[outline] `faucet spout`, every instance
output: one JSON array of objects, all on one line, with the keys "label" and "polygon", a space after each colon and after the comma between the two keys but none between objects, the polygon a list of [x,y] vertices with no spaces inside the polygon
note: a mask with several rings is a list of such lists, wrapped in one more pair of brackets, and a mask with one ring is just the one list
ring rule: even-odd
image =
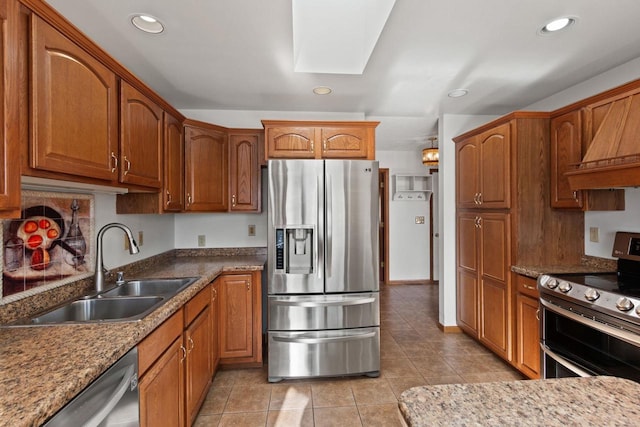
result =
[{"label": "faucet spout", "polygon": [[97,234],[96,253],[95,275],[94,278],[96,292],[101,293],[105,288],[105,269],[103,261],[103,236],[108,229],[115,228],[121,229],[125,234],[129,242],[129,250],[130,254],[135,254],[139,253],[139,248],[129,227],[123,224],[117,223],[109,223],[102,227]]}]

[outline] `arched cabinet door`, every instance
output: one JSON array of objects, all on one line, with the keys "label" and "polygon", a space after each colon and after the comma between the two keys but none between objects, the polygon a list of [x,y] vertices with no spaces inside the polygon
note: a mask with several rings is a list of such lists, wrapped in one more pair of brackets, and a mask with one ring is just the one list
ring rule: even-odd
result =
[{"label": "arched cabinet door", "polygon": [[260,166],[258,157],[260,136],[257,132],[252,134],[231,134],[229,138],[229,180],[231,200],[229,209],[233,212],[260,212],[260,207],[261,190],[260,187]]},{"label": "arched cabinet door", "polygon": [[316,147],[315,134],[315,129],[310,127],[271,127],[266,129],[267,149],[267,154],[269,158],[295,158],[300,159],[316,157],[315,151]]}]

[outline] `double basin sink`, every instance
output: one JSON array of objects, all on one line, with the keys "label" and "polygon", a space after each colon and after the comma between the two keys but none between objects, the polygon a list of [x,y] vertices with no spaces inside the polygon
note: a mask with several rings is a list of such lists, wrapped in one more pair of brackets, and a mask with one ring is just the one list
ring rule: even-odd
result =
[{"label": "double basin sink", "polygon": [[155,279],[142,279],[126,281],[97,295],[83,298],[69,302],[50,310],[12,324],[17,326],[96,322],[133,321],[140,320],[158,308],[172,297],[199,279],[198,277],[189,277],[185,278]]}]

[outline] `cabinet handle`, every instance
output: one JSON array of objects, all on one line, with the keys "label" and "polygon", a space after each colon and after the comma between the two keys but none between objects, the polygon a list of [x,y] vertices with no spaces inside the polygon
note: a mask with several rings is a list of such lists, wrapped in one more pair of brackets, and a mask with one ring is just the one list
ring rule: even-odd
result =
[{"label": "cabinet handle", "polygon": [[236,194],[232,195],[232,207],[235,207],[236,205],[236,195],[234,195]]},{"label": "cabinet handle", "polygon": [[248,281],[245,282],[246,284],[247,291],[250,291],[250,282]]},{"label": "cabinet handle", "polygon": [[171,193],[168,191],[166,191],[167,200],[166,203],[167,207],[171,202]]},{"label": "cabinet handle", "polygon": [[537,309],[536,312],[535,316],[538,321],[540,321],[540,309]]},{"label": "cabinet handle", "polygon": [[324,139],[323,142],[323,151],[325,151],[326,153],[327,149],[327,139]]},{"label": "cabinet handle", "polygon": [[530,285],[524,284],[523,285],[523,287],[526,289],[533,290],[537,289],[535,287]]},{"label": "cabinet handle", "polygon": [[473,201],[474,199],[474,204],[479,204],[479,193],[475,193],[474,196]]},{"label": "cabinet handle", "polygon": [[124,156],[124,162],[125,168],[124,175],[127,175],[129,172],[131,167],[131,163],[127,158],[127,156]]},{"label": "cabinet handle", "polygon": [[478,193],[478,204],[480,204],[480,206],[483,202],[482,197],[482,193]]},{"label": "cabinet handle", "polygon": [[577,202],[578,200],[578,195],[577,191],[573,191],[573,197]]},{"label": "cabinet handle", "polygon": [[115,154],[114,152],[111,152],[112,165],[111,171],[112,173],[116,172],[116,171],[118,167],[118,158]]},{"label": "cabinet handle", "polygon": [[183,363],[186,358],[187,354],[187,352],[184,346],[182,345],[181,344],[180,349],[181,349],[183,353],[183,357],[181,358],[180,363]]},{"label": "cabinet handle", "polygon": [[310,151],[313,152],[314,150],[314,140],[311,140],[310,143]]},{"label": "cabinet handle", "polygon": [[213,289],[213,298],[211,298],[215,301],[217,298],[217,289]]},{"label": "cabinet handle", "polygon": [[187,204],[190,206],[192,203],[192,198],[190,194],[191,193],[187,193]]},{"label": "cabinet handle", "polygon": [[189,354],[194,348],[194,342],[192,338],[190,336],[188,339],[190,347],[188,350]]}]

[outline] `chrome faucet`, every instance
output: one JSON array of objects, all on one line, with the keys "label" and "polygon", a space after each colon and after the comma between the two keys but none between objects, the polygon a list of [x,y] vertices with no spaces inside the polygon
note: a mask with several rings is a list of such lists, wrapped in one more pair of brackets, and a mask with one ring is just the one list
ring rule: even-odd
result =
[{"label": "chrome faucet", "polygon": [[94,279],[95,285],[95,289],[97,293],[104,291],[105,285],[105,274],[106,270],[103,263],[103,254],[102,241],[104,233],[111,228],[119,228],[125,232],[129,242],[129,250],[130,254],[134,254],[139,253],[139,248],[130,229],[126,225],[118,223],[109,223],[102,227],[97,234],[95,275]]}]

